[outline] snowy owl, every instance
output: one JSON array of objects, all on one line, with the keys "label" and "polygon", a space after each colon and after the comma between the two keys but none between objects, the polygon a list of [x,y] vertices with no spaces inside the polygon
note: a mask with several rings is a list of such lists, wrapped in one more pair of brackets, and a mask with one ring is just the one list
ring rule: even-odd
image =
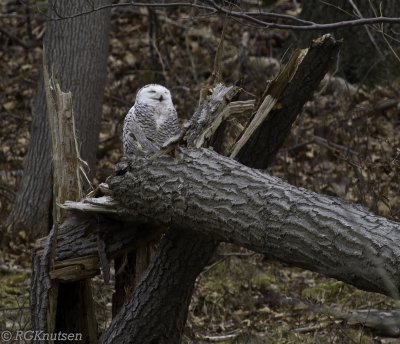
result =
[{"label": "snowy owl", "polygon": [[136,154],[142,152],[147,153],[156,152],[167,146],[181,136],[181,129],[177,117],[177,113],[173,104],[170,91],[163,86],[156,84],[150,84],[141,88],[137,93],[135,104],[129,111],[125,118],[123,130],[123,149],[124,155],[133,153]]}]

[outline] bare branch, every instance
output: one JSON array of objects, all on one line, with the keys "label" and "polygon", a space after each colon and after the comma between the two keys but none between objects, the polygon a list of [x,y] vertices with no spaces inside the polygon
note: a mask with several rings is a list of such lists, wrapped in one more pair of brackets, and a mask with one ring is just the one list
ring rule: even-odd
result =
[{"label": "bare branch", "polygon": [[[164,8],[193,8],[206,13],[206,17],[213,15],[223,15],[233,20],[239,21],[243,24],[251,25],[257,28],[264,29],[281,29],[297,31],[329,31],[347,27],[362,26],[376,24],[400,24],[400,17],[387,17],[380,15],[375,17],[365,18],[358,18],[344,21],[329,23],[318,23],[301,19],[294,16],[269,12],[247,12],[236,10],[232,10],[232,6],[228,7],[221,6],[213,0],[204,0],[199,2],[180,2],[160,3],[132,2],[134,1],[106,5],[95,7],[94,5],[91,9],[66,16],[56,12],[56,18],[51,18],[51,20],[63,20],[75,18],[82,16],[89,15],[94,12],[111,8],[128,7],[148,7],[161,9]],[[48,16],[38,9],[41,14]]]}]

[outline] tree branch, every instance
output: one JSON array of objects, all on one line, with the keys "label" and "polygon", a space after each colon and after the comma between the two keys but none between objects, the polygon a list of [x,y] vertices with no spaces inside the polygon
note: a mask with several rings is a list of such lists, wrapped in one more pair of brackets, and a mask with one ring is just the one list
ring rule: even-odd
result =
[{"label": "tree branch", "polygon": [[[277,29],[297,31],[329,31],[347,27],[362,26],[376,24],[400,24],[400,18],[394,17],[388,17],[382,16],[367,18],[361,18],[338,22],[330,23],[319,23],[303,20],[293,16],[268,12],[254,12],[234,11],[229,7],[225,7],[218,5],[214,0],[204,0],[201,2],[182,2],[160,3],[128,2],[92,7],[88,10],[79,12],[69,15],[64,15],[60,13],[55,13],[56,18],[51,18],[42,11],[39,12],[51,20],[63,20],[76,18],[82,16],[89,15],[94,12],[112,8],[127,7],[149,7],[162,9],[163,8],[193,8],[206,13],[208,18],[211,15],[222,15],[251,24],[258,28],[267,29]],[[291,21],[298,24],[290,24]]]}]

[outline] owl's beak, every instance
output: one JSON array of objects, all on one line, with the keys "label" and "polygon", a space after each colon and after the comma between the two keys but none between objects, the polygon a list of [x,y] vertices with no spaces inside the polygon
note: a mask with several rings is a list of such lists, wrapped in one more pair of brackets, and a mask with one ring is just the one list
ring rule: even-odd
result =
[{"label": "owl's beak", "polygon": [[160,95],[160,97],[158,99],[161,103],[164,99],[162,95]]}]

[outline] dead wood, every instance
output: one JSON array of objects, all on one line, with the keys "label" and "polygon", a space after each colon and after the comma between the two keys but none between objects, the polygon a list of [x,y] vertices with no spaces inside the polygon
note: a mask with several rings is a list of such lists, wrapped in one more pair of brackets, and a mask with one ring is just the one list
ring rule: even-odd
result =
[{"label": "dead wood", "polygon": [[[65,207],[78,209],[85,214],[86,219],[71,220],[69,230],[78,232],[83,220],[100,217],[114,224],[109,227],[117,230],[105,234],[102,238],[106,255],[112,256],[112,247],[127,247],[134,244],[138,234],[136,223],[170,227],[168,234],[163,237],[155,258],[129,301],[122,309],[103,338],[104,343],[134,342],[147,343],[178,343],[186,319],[187,309],[195,279],[207,263],[214,251],[218,240],[226,240],[263,252],[267,252],[277,258],[299,266],[308,267],[343,279],[334,254],[340,252],[340,244],[345,246],[353,240],[340,237],[337,247],[331,244],[335,233],[326,222],[331,213],[333,204],[346,210],[347,205],[291,186],[281,181],[245,167],[241,164],[209,150],[190,148],[184,149],[175,158],[166,153],[151,157],[133,157],[124,159],[118,166],[116,174],[109,179],[113,198],[105,197],[83,203],[68,203]],[[308,50],[298,51],[268,88],[263,104],[241,137],[236,137],[232,146],[237,159],[252,166],[267,166],[277,152],[304,102],[308,100],[332,62],[339,46],[330,36],[325,36]],[[207,146],[217,142],[216,137],[221,134],[220,125],[232,111],[221,115],[231,102],[231,97],[220,97],[216,105],[214,96],[219,87],[234,96],[236,89],[217,86],[210,97],[200,105],[187,131],[186,142],[189,147]],[[82,244],[80,252],[89,252],[86,261],[95,262],[88,258],[96,248],[94,237],[87,233],[85,238],[63,244],[61,236],[56,251],[56,264],[64,268],[62,261]],[[368,271],[363,277],[361,285],[393,291],[393,285],[385,288],[379,279],[371,280]],[[302,250],[303,246],[320,237],[317,230],[321,226],[325,229],[323,245],[310,247],[310,252]],[[322,216],[317,221],[312,221],[313,206],[320,208]],[[360,239],[360,248],[377,239],[368,237],[366,242]],[[365,212],[355,207],[349,206],[355,214],[364,216]],[[314,258],[322,254],[324,248],[328,253],[322,256],[322,266]],[[122,244],[113,239],[119,235],[126,239]],[[85,274],[94,269],[94,265],[87,264]],[[343,228],[352,227],[336,213],[338,218],[343,220]],[[302,220],[298,229],[295,214]],[[131,231],[120,230],[125,226],[130,226]],[[350,280],[350,273],[345,273],[344,279]],[[225,205],[217,206],[221,200],[226,201]],[[244,202],[250,201],[251,206],[246,208]],[[295,241],[297,233],[303,241]],[[116,218],[125,224],[116,225]],[[307,228],[310,223],[313,229],[308,233]],[[242,211],[241,215],[235,216],[236,210]],[[255,232],[248,225],[254,223]],[[97,230],[104,231],[102,224]],[[280,248],[285,241],[288,245]],[[142,316],[150,313],[150,318]],[[357,259],[350,254],[348,258]]]},{"label": "dead wood", "polygon": [[[94,313],[94,308],[90,280],[86,279],[71,282],[67,285],[59,283],[72,273],[71,267],[62,268],[62,278],[55,279],[58,275],[54,270],[55,255],[58,237],[59,224],[67,217],[65,211],[56,205],[64,203],[67,199],[78,200],[82,198],[81,174],[85,163],[80,159],[75,130],[75,124],[72,109],[72,98],[71,93],[65,93],[61,91],[60,86],[53,74],[49,76],[44,53],[43,73],[48,111],[48,118],[51,135],[52,149],[53,208],[53,228],[45,243],[43,255],[34,252],[32,260],[32,283],[31,304],[32,324],[34,330],[53,333],[60,331],[64,333],[81,333],[84,341],[93,342],[97,339],[97,325]],[[86,278],[93,277],[93,273],[82,277]]]}]

